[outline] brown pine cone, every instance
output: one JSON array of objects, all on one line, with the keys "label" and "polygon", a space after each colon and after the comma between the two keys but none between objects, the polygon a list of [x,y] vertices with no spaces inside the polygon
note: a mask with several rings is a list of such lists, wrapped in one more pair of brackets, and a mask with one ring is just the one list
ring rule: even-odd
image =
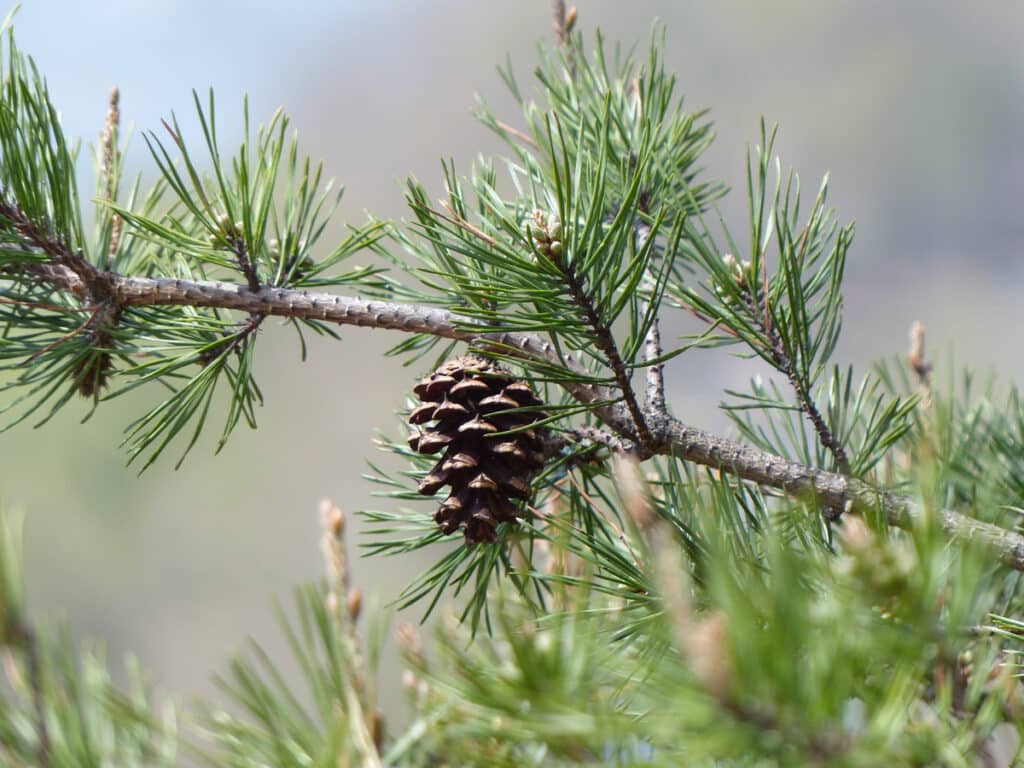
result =
[{"label": "brown pine cone", "polygon": [[538,428],[528,428],[548,415],[538,410],[508,411],[542,404],[528,384],[518,380],[497,364],[478,356],[467,356],[447,362],[415,386],[414,393],[422,404],[411,412],[409,420],[412,425],[434,424],[412,434],[409,439],[410,448],[420,453],[433,454],[444,451],[439,461],[419,483],[418,492],[430,496],[447,484],[451,491],[436,511],[434,519],[445,534],[462,529],[467,544],[496,541],[496,526],[502,522],[515,523],[521,515],[514,501],[527,501],[532,493],[531,480],[545,462]]}]

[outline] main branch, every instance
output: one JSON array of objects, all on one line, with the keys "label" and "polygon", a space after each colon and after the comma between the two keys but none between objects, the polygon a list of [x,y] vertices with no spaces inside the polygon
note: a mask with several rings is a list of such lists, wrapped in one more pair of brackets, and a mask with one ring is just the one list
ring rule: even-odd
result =
[{"label": "main branch", "polygon": [[[266,288],[254,292],[243,286],[229,283],[162,278],[142,278],[103,273],[102,279],[112,300],[123,308],[151,305],[180,305],[235,310],[243,312],[427,334],[479,344],[489,344],[562,367],[566,363],[549,340],[537,334],[498,331],[439,308],[288,289]],[[729,440],[688,425],[650,407],[644,415],[655,453],[674,456],[720,470],[761,485],[776,488],[793,495],[818,499],[829,506],[861,513],[878,508],[891,525],[907,528],[927,514],[904,495],[880,491],[861,481],[840,474],[809,467],[744,444]],[[936,511],[937,524],[954,538],[978,541],[995,549],[1002,561],[1016,570],[1024,570],[1024,536],[949,510]],[[562,385],[578,402],[595,405],[594,414],[618,435],[637,442],[636,425],[628,409],[604,387],[570,378]],[[75,282],[75,277],[62,272],[63,278]]]},{"label": "main branch", "polygon": [[[558,367],[575,365],[539,334],[503,331],[435,307],[372,300],[293,289],[265,287],[255,290],[243,285],[223,282],[126,276],[99,269],[37,231],[21,230],[32,225],[13,219],[20,233],[52,259],[21,265],[21,269],[58,290],[74,293],[88,310],[98,313],[122,312],[138,306],[171,305],[237,310],[255,316],[267,315],[426,334],[513,351],[524,358],[546,362]],[[642,444],[646,452],[674,456],[727,472],[743,479],[799,496],[815,498],[832,508],[861,513],[877,508],[893,526],[908,527],[925,514],[906,496],[879,490],[857,479],[799,464],[756,448],[710,434],[672,418],[656,400],[638,419],[638,403],[628,406],[605,387],[571,375],[561,384],[574,399],[593,408],[594,415],[621,438]],[[951,537],[979,541],[994,548],[1007,566],[1024,571],[1024,536],[949,510],[939,510],[937,522]],[[16,211],[1,211],[10,221]]]}]

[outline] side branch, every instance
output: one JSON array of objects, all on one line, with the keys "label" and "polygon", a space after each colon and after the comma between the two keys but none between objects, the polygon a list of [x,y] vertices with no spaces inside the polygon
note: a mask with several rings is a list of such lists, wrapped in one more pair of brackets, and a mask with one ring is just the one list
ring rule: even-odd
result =
[{"label": "side branch", "polygon": [[801,409],[810,422],[821,444],[832,454],[837,470],[844,475],[851,475],[851,469],[845,449],[841,442],[831,431],[808,390],[805,382],[798,374],[790,357],[785,350],[781,337],[771,323],[767,307],[767,298],[763,298],[764,308],[757,288],[752,291],[744,285],[741,277],[741,284],[745,301],[755,325],[765,336],[769,343],[769,350],[774,367],[786,377],[795,391]]},{"label": "side branch", "polygon": [[[426,334],[515,350],[524,357],[563,366],[564,360],[548,340],[537,334],[506,332],[483,326],[474,329],[472,319],[463,319],[444,309],[279,288],[264,288],[256,292],[236,284],[168,278],[140,278],[104,273],[106,285],[114,301],[123,308],[151,305],[185,305],[236,310],[255,314],[314,319],[342,324]],[[926,515],[908,497],[878,490],[854,478],[806,466],[687,425],[665,414],[649,409],[645,414],[654,453],[674,456],[728,472],[750,482],[780,489],[792,495],[816,498],[831,507],[859,513],[880,508],[891,525],[907,528]],[[995,549],[1004,564],[1024,572],[1024,536],[949,510],[936,511],[937,523],[950,537],[981,542]],[[631,412],[604,387],[572,379],[562,385],[578,402],[595,405],[594,415],[618,435],[633,442],[639,438]]]}]

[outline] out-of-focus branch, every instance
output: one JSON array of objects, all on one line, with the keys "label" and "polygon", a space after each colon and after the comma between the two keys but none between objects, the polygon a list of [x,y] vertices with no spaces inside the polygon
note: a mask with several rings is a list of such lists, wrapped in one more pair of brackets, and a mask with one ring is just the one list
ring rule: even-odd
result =
[{"label": "out-of-focus branch", "polygon": [[43,671],[38,638],[32,626],[20,620],[15,620],[0,628],[0,639],[5,640],[10,646],[20,649],[25,658],[27,678],[26,684],[31,695],[35,721],[36,738],[37,742],[35,758],[39,768],[49,768],[51,751],[49,733],[46,718],[46,709],[43,686]]}]

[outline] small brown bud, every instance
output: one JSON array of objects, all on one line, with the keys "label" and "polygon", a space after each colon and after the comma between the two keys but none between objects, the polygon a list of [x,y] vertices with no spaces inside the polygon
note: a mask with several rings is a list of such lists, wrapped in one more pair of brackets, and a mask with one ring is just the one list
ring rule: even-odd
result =
[{"label": "small brown bud", "polygon": [[912,325],[910,332],[911,345],[907,360],[922,386],[927,388],[933,367],[925,358],[925,330],[922,323],[915,321]]},{"label": "small brown bud", "polygon": [[578,14],[576,6],[571,6],[566,12],[564,19],[564,28],[567,33],[572,31],[576,23]]},{"label": "small brown bud", "polygon": [[320,512],[322,521],[325,528],[331,534],[336,537],[340,536],[344,529],[345,518],[344,514],[340,507],[328,498],[324,498],[320,503]]},{"label": "small brown bud", "polygon": [[346,609],[353,623],[358,620],[361,610],[361,590],[357,587],[353,587],[349,592],[346,601]]}]

